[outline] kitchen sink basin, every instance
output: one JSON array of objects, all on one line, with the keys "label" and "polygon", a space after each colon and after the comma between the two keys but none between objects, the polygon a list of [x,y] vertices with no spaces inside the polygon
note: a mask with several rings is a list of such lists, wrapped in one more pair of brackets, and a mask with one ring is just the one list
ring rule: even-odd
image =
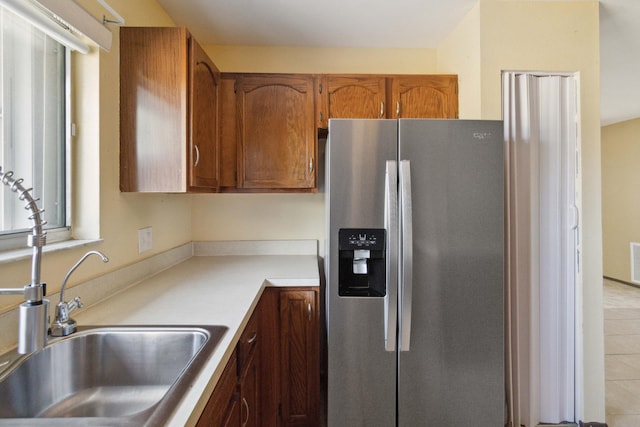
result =
[{"label": "kitchen sink basin", "polygon": [[227,330],[226,326],[110,326],[106,327],[80,327],[77,332],[67,337],[53,340],[42,350],[30,355],[22,356],[12,353],[0,358],[0,408],[0,425],[131,426],[146,426],[163,425],[169,415],[173,412]]}]

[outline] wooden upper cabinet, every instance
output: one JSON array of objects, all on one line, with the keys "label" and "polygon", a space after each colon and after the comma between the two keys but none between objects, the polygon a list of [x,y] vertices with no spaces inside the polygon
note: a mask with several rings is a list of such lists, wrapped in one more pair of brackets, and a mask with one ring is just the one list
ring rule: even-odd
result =
[{"label": "wooden upper cabinet", "polygon": [[329,118],[384,118],[386,93],[384,76],[370,75],[325,75],[320,80],[319,92],[321,105],[319,119],[319,127],[327,127]]},{"label": "wooden upper cabinet", "polygon": [[314,121],[315,108],[312,76],[304,75],[240,75],[236,82],[236,110],[238,153],[238,187],[246,189],[264,189],[268,190],[289,189],[314,189],[316,185],[317,169],[316,171],[317,136]]},{"label": "wooden upper cabinet", "polygon": [[218,185],[218,126],[217,122],[219,71],[185,28],[163,27],[122,27],[120,33],[120,191],[145,192],[164,192],[215,191]]},{"label": "wooden upper cabinet", "polygon": [[388,118],[458,118],[457,76],[453,75],[407,75],[389,77],[390,85],[390,96],[389,109],[387,114]]},{"label": "wooden upper cabinet", "polygon": [[219,192],[312,192],[317,190],[317,140],[319,128],[327,128],[329,118],[456,118],[458,114],[457,77],[453,75],[339,75],[222,73],[218,89],[220,147],[219,151],[220,167]]}]

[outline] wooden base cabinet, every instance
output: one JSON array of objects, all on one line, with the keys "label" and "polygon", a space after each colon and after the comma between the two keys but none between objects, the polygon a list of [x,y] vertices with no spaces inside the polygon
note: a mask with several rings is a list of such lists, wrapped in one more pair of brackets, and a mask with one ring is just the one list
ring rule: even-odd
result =
[{"label": "wooden base cabinet", "polygon": [[264,292],[201,416],[197,424],[198,427],[320,427],[320,372],[319,287],[267,287]]},{"label": "wooden base cabinet", "polygon": [[280,376],[281,390],[281,425],[289,427],[314,427],[319,425],[320,379],[319,359],[320,355],[319,339],[318,298],[315,290],[281,290],[280,295],[280,353],[281,372]]},{"label": "wooden base cabinet", "polygon": [[263,320],[264,340],[262,364],[262,427],[316,427],[320,425],[320,358],[319,309],[319,289],[315,287],[275,288],[266,288],[263,298],[268,309],[263,312]]},{"label": "wooden base cabinet", "polygon": [[260,401],[261,393],[260,383],[261,379],[260,346],[262,339],[261,326],[262,310],[264,305],[261,301],[256,308],[242,334],[237,345],[226,366],[221,377],[197,423],[197,427],[261,427],[261,410],[262,406]]},{"label": "wooden base cabinet", "polygon": [[197,423],[197,427],[240,427],[241,412],[240,403],[240,393],[237,386],[238,382],[237,371],[238,373],[237,356],[237,351],[234,351],[221,376],[206,406]]},{"label": "wooden base cabinet", "polygon": [[241,419],[241,427],[258,427],[262,426],[261,420],[260,403],[260,379],[261,375],[259,355],[261,354],[257,348],[250,357],[246,364],[245,369],[240,378],[239,384],[241,408],[240,407]]},{"label": "wooden base cabinet", "polygon": [[264,339],[261,322],[262,314],[264,308],[264,304],[261,300],[256,309],[252,315],[240,338],[238,345],[238,384],[240,395],[241,409],[240,407],[241,419],[240,427],[261,427],[261,421],[260,391],[261,374],[260,363],[261,345]]}]

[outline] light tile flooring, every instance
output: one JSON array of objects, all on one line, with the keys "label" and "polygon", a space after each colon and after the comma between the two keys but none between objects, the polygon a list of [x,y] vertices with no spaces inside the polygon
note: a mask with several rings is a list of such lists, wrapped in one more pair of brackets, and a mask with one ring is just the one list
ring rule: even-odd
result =
[{"label": "light tile flooring", "polygon": [[604,284],[604,318],[605,352],[606,408],[606,421],[609,427],[640,427],[640,289],[605,279]]}]

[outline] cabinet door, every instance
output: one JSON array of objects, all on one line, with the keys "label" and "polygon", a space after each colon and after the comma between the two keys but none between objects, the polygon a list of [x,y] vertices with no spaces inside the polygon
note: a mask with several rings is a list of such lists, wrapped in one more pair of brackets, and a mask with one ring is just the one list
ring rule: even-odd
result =
[{"label": "cabinet door", "polygon": [[218,188],[219,183],[218,174],[219,155],[218,130],[218,91],[220,80],[220,73],[199,44],[191,37],[190,90],[191,107],[190,112],[191,119],[190,160],[190,187],[203,188]]},{"label": "cabinet door", "polygon": [[237,360],[237,352],[234,351],[222,374],[218,383],[215,388],[196,425],[198,427],[240,427],[240,396],[237,387],[238,380],[237,373],[238,369]]},{"label": "cabinet door", "polygon": [[262,318],[261,323],[260,361],[261,365],[260,379],[261,395],[261,413],[262,427],[275,427],[279,425],[280,386],[280,315],[279,310],[280,288],[274,287],[266,287],[260,301]]},{"label": "cabinet door", "polygon": [[312,290],[282,290],[280,294],[281,344],[281,413],[283,426],[300,426],[311,427],[319,425],[319,340],[317,304],[316,292]]},{"label": "cabinet door", "polygon": [[267,76],[240,76],[237,82],[237,109],[239,154],[238,165],[238,187],[260,189],[313,189],[316,185],[316,168],[317,136],[314,123],[314,109],[313,78],[309,76],[281,75]]},{"label": "cabinet door", "polygon": [[458,118],[457,76],[453,75],[425,75],[421,76],[395,76],[391,78],[391,102],[389,107],[394,110],[388,116],[392,118]]},{"label": "cabinet door", "polygon": [[187,124],[187,103],[188,57],[187,34],[185,28],[122,27],[120,33],[120,190],[127,192],[183,192],[187,190],[186,152]]},{"label": "cabinet door", "polygon": [[323,117],[327,116],[326,121],[322,124],[327,127],[329,118],[385,118],[385,76],[351,76],[329,75],[323,77],[323,86],[321,96],[324,101]]},{"label": "cabinet door", "polygon": [[220,427],[237,427],[241,426],[241,409],[239,399],[235,399],[230,402],[230,406],[227,409],[226,417]]},{"label": "cabinet door", "polygon": [[260,404],[260,363],[259,358],[260,353],[259,348],[255,348],[252,352],[246,365],[246,369],[240,383],[241,399],[241,427],[261,427]]}]

